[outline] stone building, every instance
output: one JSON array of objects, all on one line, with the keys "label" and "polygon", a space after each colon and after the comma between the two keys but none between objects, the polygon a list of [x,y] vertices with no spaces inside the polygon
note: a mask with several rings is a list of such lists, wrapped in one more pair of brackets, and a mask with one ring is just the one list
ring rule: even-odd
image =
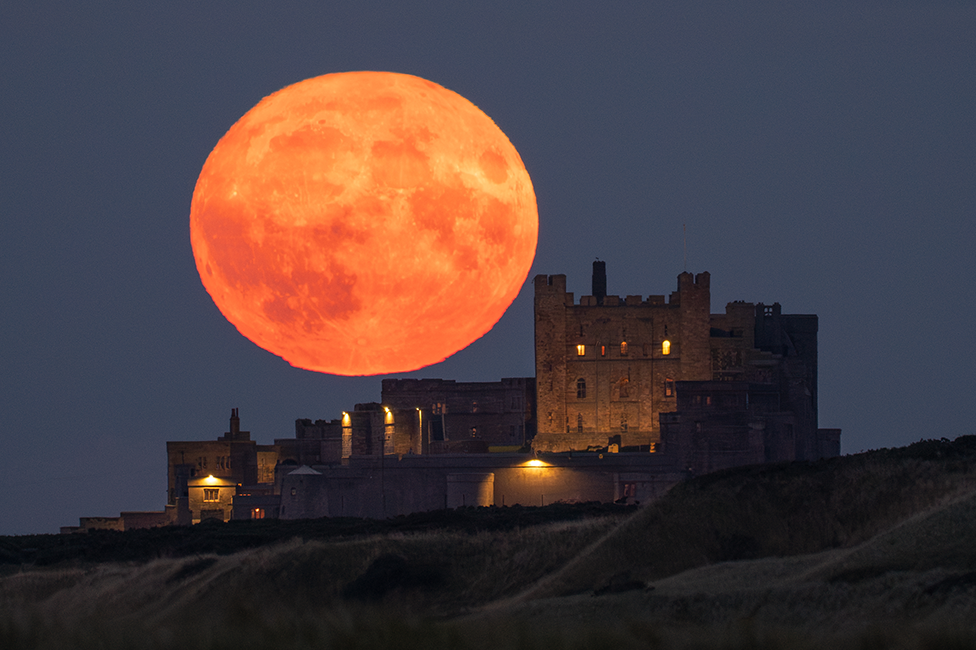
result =
[{"label": "stone building", "polygon": [[241,427],[237,409],[232,409],[229,430],[214,441],[167,442],[169,500],[165,511],[82,519],[80,527],[65,527],[65,531],[194,523],[206,519],[344,516],[385,517],[460,505],[532,505],[563,501],[651,500],[687,476],[740,465],[828,457],[840,454],[840,430],[818,428],[817,316],[783,314],[779,304],[730,302],[722,314],[710,314],[710,274],[681,273],[671,295],[608,295],[605,263],[594,263],[591,295],[576,300],[566,289],[566,275],[535,276],[535,377],[503,379],[497,382],[459,382],[441,379],[384,379],[380,402],[361,403],[332,420],[297,419],[294,438],[276,439],[272,445],[257,445]]},{"label": "stone building", "polygon": [[234,408],[231,413],[229,430],[214,441],[176,441],[167,443],[168,505],[175,505],[184,499],[188,502],[192,520],[196,522],[208,517],[230,520],[232,512],[232,497],[238,494],[267,494],[274,493],[275,468],[279,461],[278,445],[259,445],[250,439],[250,431],[241,431],[238,409]]},{"label": "stone building", "polygon": [[594,262],[591,296],[583,296],[577,304],[562,274],[534,278],[538,433],[533,442],[534,450],[556,452],[601,447],[616,443],[625,449],[679,454],[679,466],[699,473],[733,465],[776,460],[810,459],[839,454],[839,430],[818,430],[817,399],[817,315],[784,315],[779,304],[728,303],[724,314],[710,314],[710,274],[679,274],[677,290],[666,299],[663,295],[617,297],[606,295],[606,263]]},{"label": "stone building", "polygon": [[651,452],[660,441],[659,414],[676,408],[676,382],[711,379],[709,273],[678,275],[678,288],[667,299],[662,295],[607,296],[605,262],[594,262],[593,293],[575,302],[573,293],[566,291],[566,275],[535,276],[535,341],[538,431],[532,447],[539,451],[564,451],[606,446],[610,437],[618,437],[620,446]]},{"label": "stone building", "polygon": [[422,432],[422,444],[412,445],[414,451],[426,453],[444,453],[456,451],[487,451],[492,448],[510,450],[521,448],[535,435],[534,407],[535,395],[535,383],[533,378],[504,378],[497,382],[459,382],[441,379],[384,379],[382,383],[382,404],[394,408],[417,411],[418,432]]}]

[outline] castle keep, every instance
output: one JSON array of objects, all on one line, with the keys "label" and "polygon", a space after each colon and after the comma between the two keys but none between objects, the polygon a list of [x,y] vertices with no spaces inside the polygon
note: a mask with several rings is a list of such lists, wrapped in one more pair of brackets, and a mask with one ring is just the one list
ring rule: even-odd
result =
[{"label": "castle keep", "polygon": [[784,315],[779,304],[728,303],[724,314],[710,314],[710,274],[679,274],[676,291],[668,295],[607,296],[606,263],[598,261],[593,264],[592,294],[575,301],[573,293],[567,292],[565,275],[535,276],[535,335],[538,432],[533,441],[535,451],[559,452],[618,444],[625,450],[669,453],[683,458],[683,465],[699,473],[730,466],[780,460],[811,459],[839,454],[839,430],[818,430],[817,405],[817,315]]},{"label": "castle keep", "polygon": [[360,403],[333,420],[296,419],[294,436],[258,446],[241,427],[237,409],[232,410],[229,431],[215,441],[167,442],[169,499],[165,511],[81,519],[81,525],[63,531],[195,523],[204,519],[346,516],[383,518],[412,512],[468,505],[542,505],[556,501],[646,501],[657,497],[683,478],[730,467],[776,461],[809,460],[840,455],[840,429],[819,429],[817,409],[817,315],[784,315],[779,304],[731,302],[721,314],[711,314],[709,273],[681,273],[671,295],[608,295],[605,262],[593,265],[592,292],[578,300],[566,288],[566,275],[539,275],[534,278],[535,377],[503,379],[497,382],[459,382],[441,379],[384,379],[380,402]]}]

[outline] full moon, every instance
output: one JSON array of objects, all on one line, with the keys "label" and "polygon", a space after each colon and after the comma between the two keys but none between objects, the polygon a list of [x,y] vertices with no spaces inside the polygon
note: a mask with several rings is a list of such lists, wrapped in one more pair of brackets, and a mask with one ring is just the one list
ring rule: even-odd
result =
[{"label": "full moon", "polygon": [[383,72],[349,72],[320,76],[291,85],[263,99],[230,128],[207,158],[194,190],[190,213],[191,246],[202,283],[223,315],[249,340],[298,368],[340,375],[370,375],[409,371],[437,363],[472,343],[493,327],[519,293],[534,258],[538,234],[538,213],[531,180],[515,147],[489,117],[468,100],[442,86],[414,76]]}]

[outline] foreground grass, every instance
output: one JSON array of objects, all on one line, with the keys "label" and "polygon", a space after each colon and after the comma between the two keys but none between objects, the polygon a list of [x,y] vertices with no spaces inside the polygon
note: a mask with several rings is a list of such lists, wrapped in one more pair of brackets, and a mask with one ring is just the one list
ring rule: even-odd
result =
[{"label": "foreground grass", "polygon": [[[256,544],[254,530],[230,527],[166,532],[174,542],[145,551],[123,533],[103,538],[125,550],[117,562],[80,560],[75,547],[41,549],[18,540],[6,540],[7,571],[0,579],[0,648],[431,648],[664,648],[859,648],[976,648],[976,438],[966,437],[824,461],[732,470],[694,479],[629,516],[570,516],[567,505],[556,522],[528,526],[490,521],[501,510],[460,512],[462,525],[436,526],[423,519],[372,532],[351,533],[349,526],[377,526],[376,522],[307,522],[304,535],[280,537],[281,529],[269,528],[274,543]],[[174,536],[197,534],[217,550],[189,552],[199,542]]]},{"label": "foreground grass", "polygon": [[342,606],[325,609],[283,610],[273,606],[255,609],[224,602],[206,622],[192,620],[176,625],[147,625],[134,621],[108,624],[98,619],[71,626],[39,618],[13,623],[6,617],[0,628],[0,646],[13,650],[70,648],[111,650],[124,648],[206,650],[324,649],[349,650],[399,649],[514,650],[541,648],[549,650],[631,649],[690,650],[771,650],[858,649],[950,650],[976,648],[976,638],[971,630],[939,627],[918,628],[907,624],[875,625],[853,633],[839,634],[826,630],[818,633],[741,621],[734,624],[701,626],[650,623],[641,621],[616,621],[592,625],[555,626],[536,621],[514,620],[505,625],[486,626],[468,622],[438,622],[405,615],[391,608]]}]

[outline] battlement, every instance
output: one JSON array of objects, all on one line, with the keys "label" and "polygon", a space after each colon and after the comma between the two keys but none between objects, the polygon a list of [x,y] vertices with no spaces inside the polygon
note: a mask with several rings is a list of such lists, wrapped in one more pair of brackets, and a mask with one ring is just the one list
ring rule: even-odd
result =
[{"label": "battlement", "polygon": [[[593,307],[597,306],[608,307],[636,307],[662,306],[669,304],[664,295],[649,295],[645,301],[642,295],[628,295],[624,297],[608,295],[604,296],[601,303],[598,296],[581,296],[579,302],[574,306]],[[670,299],[670,303],[675,305],[680,304],[677,292],[671,294]]]},{"label": "battlement", "polygon": [[548,275],[539,275],[535,276],[534,281],[535,292],[537,295],[544,294],[555,294],[566,293],[566,274]]},{"label": "battlement", "polygon": [[684,272],[678,275],[678,291],[681,292],[699,290],[710,290],[710,275],[707,271],[694,275],[689,272]]},{"label": "battlement", "polygon": [[686,271],[678,276],[678,288],[668,296],[657,294],[648,295],[646,299],[641,295],[628,295],[624,297],[606,294],[607,280],[605,262],[596,261],[594,265],[592,295],[582,295],[576,303],[573,292],[566,292],[566,275],[538,275],[533,279],[536,298],[561,295],[563,299],[562,303],[568,307],[649,307],[669,305],[680,306],[682,292],[697,295],[708,292],[710,288],[710,273],[704,272],[694,275]]}]

